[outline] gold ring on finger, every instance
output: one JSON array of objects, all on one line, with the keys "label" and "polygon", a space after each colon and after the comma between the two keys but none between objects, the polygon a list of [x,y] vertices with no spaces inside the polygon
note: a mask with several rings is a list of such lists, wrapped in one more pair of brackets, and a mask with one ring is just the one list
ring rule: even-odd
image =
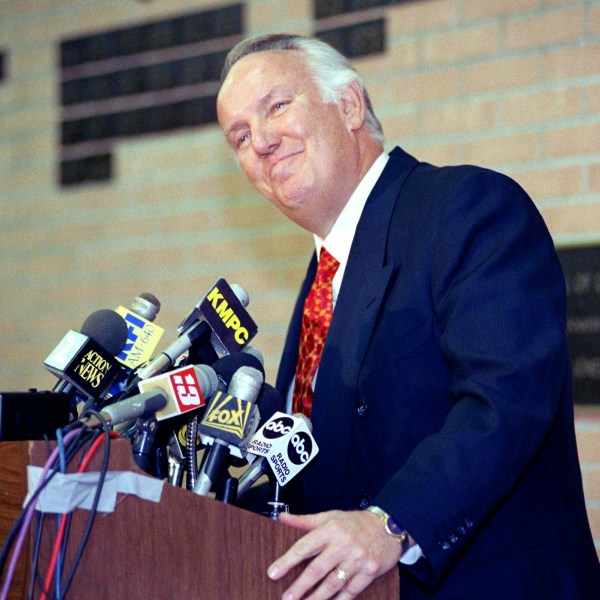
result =
[{"label": "gold ring on finger", "polygon": [[344,582],[344,584],[347,584],[349,579],[346,573],[342,568],[336,567],[335,571],[338,579]]}]

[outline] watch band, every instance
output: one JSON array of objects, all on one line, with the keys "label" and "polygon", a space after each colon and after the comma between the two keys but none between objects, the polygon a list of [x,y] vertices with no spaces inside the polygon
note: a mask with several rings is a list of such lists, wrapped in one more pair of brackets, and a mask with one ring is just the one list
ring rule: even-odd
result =
[{"label": "watch band", "polygon": [[407,530],[400,526],[392,516],[377,506],[370,506],[366,508],[366,510],[376,515],[383,523],[387,534],[394,539],[403,547],[403,551],[407,549],[405,547],[408,541],[408,534]]}]

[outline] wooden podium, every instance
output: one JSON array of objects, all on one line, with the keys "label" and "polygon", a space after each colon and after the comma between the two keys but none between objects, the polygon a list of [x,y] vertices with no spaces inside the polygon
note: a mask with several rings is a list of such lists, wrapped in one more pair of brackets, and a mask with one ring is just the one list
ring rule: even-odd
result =
[{"label": "wooden podium", "polygon": [[[281,581],[273,582],[266,575],[267,566],[285,551],[302,533],[251,512],[207,498],[165,483],[160,502],[147,501],[132,495],[119,495],[115,512],[97,513],[89,540],[67,596],[69,600],[277,600],[299,573],[300,567]],[[3,544],[20,511],[26,492],[26,466],[45,464],[48,452],[46,442],[0,442],[0,539]],[[399,596],[399,572],[395,569],[378,579],[358,597],[362,600],[397,600]],[[31,545],[29,539],[24,548],[9,596],[9,600],[20,600],[27,597],[30,574]],[[134,463],[129,440],[111,441],[110,471],[131,471],[146,475]],[[75,509],[69,536],[71,541],[65,562],[69,565],[88,518],[89,511]],[[55,520],[48,517],[40,551],[41,573],[45,574],[54,537]],[[102,451],[92,461],[87,471],[99,471]]]}]

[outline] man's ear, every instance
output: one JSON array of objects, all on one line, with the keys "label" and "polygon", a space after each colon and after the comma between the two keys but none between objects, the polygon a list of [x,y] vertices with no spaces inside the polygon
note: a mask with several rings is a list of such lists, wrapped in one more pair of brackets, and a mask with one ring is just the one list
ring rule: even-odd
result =
[{"label": "man's ear", "polygon": [[347,86],[340,96],[340,107],[342,115],[350,130],[357,130],[362,126],[365,120],[366,108],[366,102],[363,94],[357,82],[354,81]]}]

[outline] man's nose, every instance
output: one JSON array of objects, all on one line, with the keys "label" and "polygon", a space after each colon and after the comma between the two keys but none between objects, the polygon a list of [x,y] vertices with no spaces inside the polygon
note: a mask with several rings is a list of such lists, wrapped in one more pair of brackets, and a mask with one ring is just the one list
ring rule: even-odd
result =
[{"label": "man's nose", "polygon": [[270,154],[276,149],[280,142],[280,137],[274,128],[267,124],[261,124],[256,126],[252,132],[251,137],[253,147],[256,153],[262,156]]}]

